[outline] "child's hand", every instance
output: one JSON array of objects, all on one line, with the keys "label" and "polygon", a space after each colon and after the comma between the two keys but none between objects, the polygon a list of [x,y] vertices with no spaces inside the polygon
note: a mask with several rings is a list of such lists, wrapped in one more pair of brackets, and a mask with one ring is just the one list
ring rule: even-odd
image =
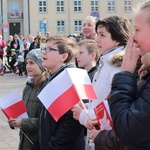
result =
[{"label": "child's hand", "polygon": [[133,37],[132,35],[129,39],[128,43],[127,44],[125,53],[122,64],[121,69],[123,71],[128,71],[132,73],[134,73],[137,63],[137,61],[139,57],[139,56],[141,53],[140,49],[134,41]]},{"label": "child's hand", "polygon": [[15,118],[10,118],[12,119],[8,120],[9,125],[12,127],[16,127],[20,128],[21,126],[21,119]]},{"label": "child's hand", "polygon": [[80,114],[83,109],[83,107],[82,109],[79,105],[75,105],[71,110],[73,113],[73,118],[77,120],[79,120],[79,118]]},{"label": "child's hand", "polygon": [[96,128],[94,127],[98,125],[98,120],[95,118],[90,119],[92,118],[88,119],[86,126],[86,128],[90,130],[91,130]]}]

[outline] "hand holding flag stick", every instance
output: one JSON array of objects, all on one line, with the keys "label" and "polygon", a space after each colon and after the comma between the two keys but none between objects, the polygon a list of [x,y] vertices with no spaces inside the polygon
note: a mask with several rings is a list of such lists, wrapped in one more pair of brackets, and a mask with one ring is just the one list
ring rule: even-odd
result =
[{"label": "hand holding flag stick", "polygon": [[97,98],[86,70],[81,69],[77,68],[67,68],[51,81],[41,92],[38,96],[40,100],[47,109],[51,115],[52,115],[56,122],[57,120],[75,105],[82,99],[97,99]]},{"label": "hand holding flag stick", "polygon": [[[21,123],[18,122],[21,122],[21,118],[28,118],[27,111],[27,109],[20,95],[17,91],[13,91],[1,97],[0,98],[0,107],[7,118],[8,120],[8,124],[9,122],[10,126],[15,128],[16,125],[19,129]],[[22,130],[20,127],[20,130],[24,135],[31,143],[32,145],[33,143],[29,138]],[[13,124],[14,120],[15,122],[15,127]],[[12,124],[13,126],[10,125]],[[13,119],[14,118],[16,119]]]},{"label": "hand holding flag stick", "polygon": [[82,99],[80,99],[81,105],[82,103],[83,108],[88,116],[90,120],[90,116],[86,107],[84,101],[83,103]]}]

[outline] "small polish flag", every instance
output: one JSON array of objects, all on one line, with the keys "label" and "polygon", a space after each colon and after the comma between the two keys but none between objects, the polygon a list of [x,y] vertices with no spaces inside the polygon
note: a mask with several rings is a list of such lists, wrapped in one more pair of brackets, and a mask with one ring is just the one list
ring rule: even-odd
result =
[{"label": "small polish flag", "polygon": [[26,112],[27,112],[27,109],[21,97],[17,91],[13,91],[13,92],[7,94],[2,97],[0,97],[0,106],[5,115],[8,119],[13,118],[28,118],[28,116]]},{"label": "small polish flag", "polygon": [[86,71],[87,70],[76,68],[67,68],[56,77],[42,90],[38,96],[38,97],[43,104],[56,121],[58,121],[59,118],[69,110],[82,99],[97,99],[96,95],[93,88],[89,77]]}]

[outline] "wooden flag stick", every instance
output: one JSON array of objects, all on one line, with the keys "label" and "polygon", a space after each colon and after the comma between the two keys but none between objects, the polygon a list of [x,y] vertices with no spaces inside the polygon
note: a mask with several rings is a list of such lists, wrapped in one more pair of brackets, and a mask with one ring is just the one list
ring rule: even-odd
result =
[{"label": "wooden flag stick", "polygon": [[22,132],[32,145],[33,145],[33,143],[29,138],[23,131],[22,129],[19,130]]},{"label": "wooden flag stick", "polygon": [[86,107],[81,98],[80,101],[85,111],[89,118],[90,120],[90,116]]}]

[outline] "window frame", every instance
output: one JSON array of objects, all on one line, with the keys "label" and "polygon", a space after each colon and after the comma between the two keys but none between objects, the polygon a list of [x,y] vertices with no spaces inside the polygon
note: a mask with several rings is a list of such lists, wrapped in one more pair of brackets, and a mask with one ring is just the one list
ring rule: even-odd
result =
[{"label": "window frame", "polygon": [[[82,28],[83,24],[82,20],[75,20],[74,23],[74,32],[79,33],[81,33]],[[77,24],[76,25],[76,23],[77,23]],[[77,30],[76,31],[76,29],[77,29]]]},{"label": "window frame", "polygon": [[[82,12],[82,0],[74,0],[74,12]],[[76,4],[75,5],[75,3],[76,3]],[[80,3],[80,4],[79,5],[79,3]]]},{"label": "window frame", "polygon": [[[63,20],[57,20],[56,25],[57,23],[56,29],[57,27],[57,33],[65,33],[65,21]],[[60,22],[60,25],[58,27],[58,22]],[[63,22],[64,25],[62,25]],[[59,27],[60,30],[58,30]],[[63,29],[63,30],[62,31],[62,29]]]},{"label": "window frame", "polygon": [[[47,13],[47,0],[39,0],[38,7],[39,5],[39,13]],[[40,5],[41,2],[41,7]],[[45,3],[45,4],[44,5],[44,3]],[[40,9],[41,9],[41,10],[40,11]]]},{"label": "window frame", "polygon": [[[109,13],[116,12],[116,0],[108,0],[108,11]],[[110,7],[110,11],[109,9]],[[113,3],[114,3],[114,4],[113,5]],[[114,9],[113,10],[113,8],[114,8]]]},{"label": "window frame", "polygon": [[[66,11],[65,10],[65,1],[63,0],[57,0],[56,3],[56,12],[59,13]],[[62,7],[61,2],[63,2],[63,6]],[[58,6],[58,1],[60,4]],[[59,11],[58,9],[59,7]],[[63,11],[62,9],[63,7]]]},{"label": "window frame", "polygon": [[[93,12],[97,11],[98,13],[99,9],[99,0],[91,0],[91,12]],[[93,6],[92,4],[93,1]],[[97,3],[97,4],[96,5],[96,3]]]},{"label": "window frame", "polygon": [[[132,12],[132,0],[124,0],[124,11],[125,13],[130,12]],[[125,3],[126,3],[126,4],[125,5]],[[129,3],[130,3],[130,4],[129,5]]]}]

